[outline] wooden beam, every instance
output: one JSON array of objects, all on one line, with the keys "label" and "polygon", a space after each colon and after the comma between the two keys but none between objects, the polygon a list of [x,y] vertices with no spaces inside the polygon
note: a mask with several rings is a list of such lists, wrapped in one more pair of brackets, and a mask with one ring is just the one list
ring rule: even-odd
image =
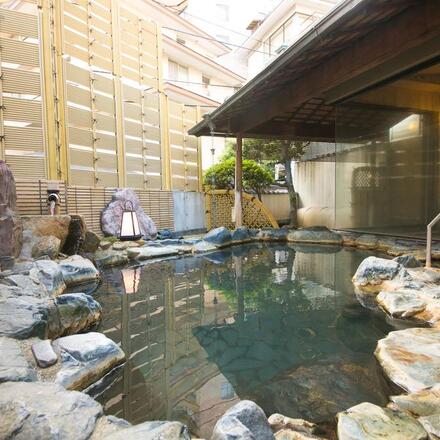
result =
[{"label": "wooden beam", "polygon": [[235,224],[236,228],[243,226],[242,205],[242,196],[243,198],[242,189],[242,138],[239,134],[236,139],[237,140],[235,168]]},{"label": "wooden beam", "polygon": [[328,90],[356,76],[366,72],[401,56],[440,34],[440,2],[424,0],[395,17],[375,31],[371,32],[339,52],[328,58],[316,68],[303,75],[267,98],[256,103],[255,110],[247,112],[234,124],[232,131],[246,134],[252,131],[256,127],[278,115],[288,111],[314,97],[323,97]]}]

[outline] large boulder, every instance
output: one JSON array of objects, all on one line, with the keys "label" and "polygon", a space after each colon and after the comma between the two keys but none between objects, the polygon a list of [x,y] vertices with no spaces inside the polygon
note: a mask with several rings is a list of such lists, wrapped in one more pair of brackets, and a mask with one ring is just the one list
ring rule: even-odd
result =
[{"label": "large boulder", "polygon": [[29,259],[32,255],[33,246],[38,242],[41,237],[47,237],[51,236],[55,237],[60,241],[59,245],[59,249],[62,249],[68,235],[71,218],[69,215],[61,215],[55,216],[45,215],[35,216],[22,216],[24,240],[21,255],[22,258]]},{"label": "large boulder", "polygon": [[89,440],[108,440],[109,436],[115,433],[125,429],[131,427],[131,424],[125,420],[114,416],[103,416],[98,419],[95,429],[92,436]]},{"label": "large boulder", "polygon": [[252,238],[247,227],[240,227],[232,231],[231,237],[233,242],[236,243],[241,243],[246,242],[251,240]]},{"label": "large boulder", "polygon": [[338,419],[337,432],[339,440],[427,440],[427,434],[419,422],[404,412],[396,411],[386,408],[382,408],[370,403],[362,403],[338,414]]},{"label": "large boulder", "polygon": [[0,438],[5,439],[43,439],[84,440],[89,439],[94,430],[97,419],[103,414],[101,405],[85,394],[77,392],[67,391],[60,385],[44,383],[9,382],[0,385],[0,411],[1,415]]},{"label": "large boulder", "polygon": [[215,426],[211,440],[232,440],[236,439],[257,440],[269,440],[275,438],[268,421],[262,409],[255,403],[251,401],[243,400],[228,410],[218,421]]},{"label": "large boulder", "polygon": [[72,255],[77,254],[81,251],[83,244],[85,240],[87,228],[84,217],[78,214],[73,214],[69,225],[68,234],[66,240],[62,249],[62,252],[67,255]]},{"label": "large boulder", "polygon": [[13,274],[4,278],[0,286],[0,292],[6,292],[9,294],[15,294],[15,296],[32,296],[38,298],[46,298],[50,297],[48,290],[44,284],[40,279],[38,275],[39,273],[37,269],[33,268],[26,274]]},{"label": "large boulder", "polygon": [[209,231],[204,237],[204,240],[209,243],[213,244],[217,246],[224,246],[228,244],[232,241],[232,236],[230,231],[225,227],[219,227]]},{"label": "large boulder", "polygon": [[302,243],[309,243],[331,245],[341,245],[343,240],[341,235],[324,227],[312,227],[294,230],[293,230],[288,233],[287,239],[289,242]]},{"label": "large boulder", "polygon": [[353,278],[353,283],[358,287],[367,287],[380,286],[384,281],[393,280],[402,272],[403,267],[396,261],[371,256],[362,261]]},{"label": "large boulder", "polygon": [[[13,382],[22,381],[37,381],[37,375],[35,371],[26,359],[17,341],[13,339],[5,337],[0,337],[0,351],[1,355],[0,360],[0,383],[9,381]],[[1,431],[1,425],[0,427],[0,433]]]},{"label": "large boulder", "polygon": [[16,204],[16,194],[15,181],[12,173],[4,161],[0,160],[0,244],[0,257],[18,257],[21,250],[23,239],[23,230],[21,218],[18,214]]},{"label": "large boulder", "polygon": [[390,380],[404,389],[410,392],[416,392],[440,382],[440,329],[430,328],[412,328],[408,329],[391,332],[383,339],[379,340],[376,349],[375,354],[386,374]]},{"label": "large boulder", "polygon": [[89,295],[82,293],[73,293],[58,296],[55,301],[57,306],[60,326],[59,334],[62,335],[74,334],[84,330],[88,329],[97,323],[101,319],[102,309],[100,304]]},{"label": "large boulder", "polygon": [[119,237],[122,218],[122,213],[124,209],[126,202],[131,202],[132,207],[137,215],[140,230],[144,238],[149,239],[155,239],[157,235],[157,228],[153,221],[144,211],[140,204],[139,198],[133,189],[125,188],[123,189],[116,189],[109,204],[103,209],[101,216],[101,229],[105,235]]},{"label": "large boulder", "polygon": [[271,228],[269,229],[262,229],[262,230],[258,232],[257,237],[259,240],[266,241],[286,241],[287,239],[288,234],[288,230],[284,228],[277,229]]},{"label": "large boulder", "polygon": [[58,353],[61,359],[61,367],[56,377],[55,381],[67,389],[74,390],[79,390],[84,389],[101,378],[108,372],[125,361],[125,354],[118,345],[101,333],[91,332],[90,333],[80,334],[63,337],[56,340],[53,343],[54,350]]},{"label": "large boulder", "polygon": [[66,283],[65,285],[63,274],[59,265],[53,261],[47,260],[40,260],[35,262],[35,268],[37,271],[37,276],[40,281],[45,287],[50,296],[55,297],[63,293],[66,288]]},{"label": "large boulder", "polygon": [[135,426],[126,429],[120,430],[108,436],[105,440],[183,440],[191,440],[191,436],[187,427],[180,422],[158,421],[153,421],[151,422],[145,422]]},{"label": "large boulder", "polygon": [[87,230],[85,234],[84,243],[83,241],[82,247],[82,251],[88,253],[95,253],[98,248],[100,244],[100,237],[95,233],[93,231]]},{"label": "large boulder", "polygon": [[99,272],[96,268],[91,261],[78,255],[73,255],[63,260],[59,263],[63,276],[65,282],[67,286],[91,282],[95,281],[99,279]]},{"label": "large boulder", "polygon": [[26,339],[32,337],[38,337],[44,339],[52,335],[57,333],[58,326],[57,311],[53,300],[45,298],[43,299],[32,296],[16,296],[12,290],[9,294],[5,288],[0,291],[0,336],[6,336],[18,339]]},{"label": "large boulder", "polygon": [[47,236],[37,237],[32,247],[31,255],[33,259],[37,259],[45,256],[55,260],[58,256],[60,251],[60,247],[61,241],[56,237],[51,235]]}]

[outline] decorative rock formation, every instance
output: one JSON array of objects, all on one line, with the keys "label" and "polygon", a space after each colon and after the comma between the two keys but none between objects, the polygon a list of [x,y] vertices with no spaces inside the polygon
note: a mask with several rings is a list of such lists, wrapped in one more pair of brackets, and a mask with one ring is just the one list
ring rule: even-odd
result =
[{"label": "decorative rock formation", "polygon": [[333,245],[342,245],[342,236],[335,232],[331,231],[325,227],[312,227],[310,228],[305,228],[301,229],[293,230],[288,233],[287,239],[289,242],[304,243],[313,243]]},{"label": "decorative rock formation", "polygon": [[24,259],[31,259],[34,248],[37,244],[39,249],[44,249],[44,240],[48,241],[47,246],[52,248],[55,244],[53,239],[48,237],[52,236],[57,238],[60,242],[57,254],[63,247],[69,232],[69,225],[72,218],[68,215],[53,216],[47,215],[41,216],[22,216],[23,226],[23,235],[24,239],[23,246],[20,257]]},{"label": "decorative rock formation", "polygon": [[65,337],[55,340],[53,343],[54,350],[60,354],[61,360],[61,368],[56,377],[56,382],[69,390],[81,390],[100,379],[108,372],[125,361],[125,354],[118,345],[101,333],[90,332],[92,333],[79,334]]},{"label": "decorative rock formation", "polygon": [[131,424],[125,420],[112,416],[104,416],[99,418],[92,436],[89,440],[108,440],[109,436],[117,432],[127,428],[131,427]]},{"label": "decorative rock formation", "polygon": [[274,433],[277,440],[305,440],[320,439],[314,435],[320,432],[317,425],[302,419],[295,419],[284,416],[280,414],[274,414],[269,417],[268,421]]},{"label": "decorative rock formation", "polygon": [[46,236],[44,237],[38,237],[34,243],[32,247],[31,255],[33,259],[37,259],[45,256],[51,259],[56,259],[60,251],[60,247],[61,241],[57,237],[53,236]]},{"label": "decorative rock formation", "polygon": [[370,403],[362,403],[338,414],[338,421],[337,432],[339,440],[423,440],[427,440],[427,434],[420,424],[412,417],[402,412],[380,407]]},{"label": "decorative rock formation", "polygon": [[243,400],[228,410],[218,421],[215,426],[211,440],[216,440],[251,439],[261,439],[270,440],[275,438],[268,421],[263,411],[258,405],[251,401]]},{"label": "decorative rock formation", "polygon": [[240,227],[232,231],[232,241],[240,243],[246,242],[251,240],[252,238],[247,227]]},{"label": "decorative rock formation", "polygon": [[63,293],[66,288],[66,283],[65,285],[63,274],[59,265],[53,261],[47,260],[39,260],[34,263],[34,265],[37,270],[37,277],[46,288],[49,296],[55,297]]},{"label": "decorative rock formation", "polygon": [[56,384],[38,383],[27,383],[23,382],[17,383],[9,382],[0,385],[0,410],[2,421],[0,429],[0,437],[6,439],[48,439],[81,440],[89,439],[94,430],[97,419],[102,415],[102,406],[84,393],[67,391],[62,387]]},{"label": "decorative rock formation", "polygon": [[283,228],[279,229],[263,229],[257,234],[257,238],[260,240],[265,241],[286,241],[287,239],[288,234],[288,230]]},{"label": "decorative rock formation", "polygon": [[440,382],[440,352],[438,348],[440,345],[440,329],[422,328],[413,328],[391,332],[383,339],[379,340],[375,353],[376,356],[390,380],[404,389],[410,392],[416,392]]},{"label": "decorative rock formation", "polygon": [[90,328],[100,320],[102,311],[101,305],[90,296],[83,293],[73,293],[71,294],[65,294],[58,297],[55,300],[58,311],[59,321],[59,329],[58,334],[63,335],[75,334],[76,333]]},{"label": "decorative rock formation", "polygon": [[75,214],[71,216],[71,220],[69,225],[68,234],[66,240],[62,249],[62,252],[67,255],[74,255],[79,253],[82,249],[85,240],[87,228],[84,218],[81,215]]},{"label": "decorative rock formation", "polygon": [[126,202],[131,202],[132,207],[137,215],[140,230],[144,238],[150,240],[155,239],[157,235],[157,229],[152,219],[146,214],[142,208],[138,197],[134,190],[127,188],[115,190],[110,203],[103,209],[101,216],[101,228],[104,234],[112,236],[119,237],[122,215],[124,208]]},{"label": "decorative rock formation", "polygon": [[394,260],[406,268],[412,268],[423,267],[423,264],[412,255],[404,255],[394,258]]},{"label": "decorative rock formation", "polygon": [[[13,339],[4,337],[0,337],[0,383],[9,381],[13,382],[22,381],[33,381],[37,380],[37,375],[35,371],[28,362],[24,356],[18,343]],[[0,427],[0,434],[1,432],[1,425]]]},{"label": "decorative rock formation", "polygon": [[81,293],[77,294],[61,295],[55,299],[38,297],[25,295],[17,296],[17,292],[12,288],[0,285],[0,336],[6,336],[18,339],[26,339],[32,337],[37,337],[42,339],[53,338],[84,330],[99,321],[101,314],[101,306],[91,297]]},{"label": "decorative rock formation", "polygon": [[64,280],[67,286],[96,281],[99,277],[99,271],[95,267],[91,261],[82,257],[78,255],[74,255],[61,261],[59,265],[63,275]]},{"label": "decorative rock formation", "polygon": [[358,287],[371,287],[380,292],[380,285],[385,281],[392,280],[398,276],[401,271],[402,267],[399,263],[393,260],[388,260],[371,256],[365,259],[358,268],[353,278],[353,283]]},{"label": "decorative rock formation", "polygon": [[229,244],[232,240],[231,232],[226,228],[224,227],[219,227],[209,231],[204,237],[204,240],[209,243],[213,244],[217,246],[223,246]]},{"label": "decorative rock formation", "polygon": [[0,161],[0,244],[0,257],[17,257],[20,253],[23,241],[23,229],[22,222],[17,212],[16,201],[16,196],[15,181],[12,173],[4,161]]}]

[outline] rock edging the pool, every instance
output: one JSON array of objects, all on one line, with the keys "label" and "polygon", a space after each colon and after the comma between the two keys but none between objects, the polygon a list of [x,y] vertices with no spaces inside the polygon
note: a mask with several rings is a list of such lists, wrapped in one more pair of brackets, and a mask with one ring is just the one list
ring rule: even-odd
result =
[{"label": "rock edging the pool", "polygon": [[[125,362],[125,356],[121,349],[103,334],[90,331],[101,318],[101,306],[90,296],[84,293],[64,294],[66,287],[99,279],[99,268],[140,261],[217,251],[229,246],[258,241],[289,242],[299,244],[341,245],[377,250],[399,258],[394,260],[368,259],[361,264],[353,279],[360,302],[367,297],[390,316],[437,325],[439,316],[440,276],[436,270],[427,271],[417,266],[424,256],[421,246],[416,242],[386,239],[356,234],[335,232],[323,227],[297,229],[255,229],[239,228],[231,232],[225,228],[216,228],[200,239],[182,239],[147,242],[100,241],[98,250],[89,259],[76,255],[58,261],[44,260],[19,263],[13,272],[0,274],[0,407],[1,414],[0,431],[2,438],[48,438],[85,439],[191,439],[188,428],[179,422],[158,421],[132,426],[124,420],[104,415],[101,405],[84,393],[76,391],[85,389]],[[440,387],[438,383],[440,367],[440,328],[416,328],[392,332],[378,343],[376,355],[389,378],[411,394],[392,397],[387,409],[365,402],[338,414],[338,437],[343,440],[360,439],[420,439],[440,437]],[[217,421],[212,440],[248,439],[324,439],[323,434],[313,423],[276,414],[268,418],[254,402],[242,401],[230,409]],[[440,257],[440,252],[434,249],[433,258]]]}]

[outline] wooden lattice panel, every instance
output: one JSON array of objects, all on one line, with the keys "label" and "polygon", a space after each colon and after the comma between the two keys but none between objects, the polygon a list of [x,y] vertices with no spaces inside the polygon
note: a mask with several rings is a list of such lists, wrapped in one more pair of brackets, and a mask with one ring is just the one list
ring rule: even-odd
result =
[{"label": "wooden lattice panel", "polygon": [[[207,193],[205,198],[206,202],[206,212],[208,229],[210,229],[222,226],[232,229],[235,227],[232,216],[234,204],[234,192],[226,190],[217,190],[213,192]],[[279,228],[275,219],[268,209],[254,196],[243,193],[243,225],[249,228],[257,228],[272,227]]]},{"label": "wooden lattice panel", "polygon": [[40,73],[41,68],[40,64],[38,39],[39,34],[38,18],[34,7],[35,14],[0,8],[0,155],[0,159],[4,159],[17,178],[46,178],[46,156],[43,131],[43,112]]}]

